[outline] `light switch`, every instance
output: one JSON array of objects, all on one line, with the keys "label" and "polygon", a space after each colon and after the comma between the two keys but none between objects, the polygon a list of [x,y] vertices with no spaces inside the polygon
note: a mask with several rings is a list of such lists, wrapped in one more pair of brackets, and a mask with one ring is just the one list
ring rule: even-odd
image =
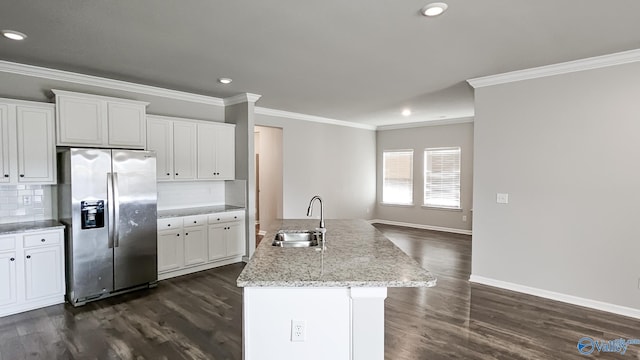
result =
[{"label": "light switch", "polygon": [[508,194],[506,193],[497,193],[497,203],[503,204],[507,204],[508,202]]}]

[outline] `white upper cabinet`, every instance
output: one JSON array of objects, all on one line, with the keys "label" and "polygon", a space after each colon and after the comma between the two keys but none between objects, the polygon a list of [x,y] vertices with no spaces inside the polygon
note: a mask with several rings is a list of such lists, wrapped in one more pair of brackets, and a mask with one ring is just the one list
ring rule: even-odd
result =
[{"label": "white upper cabinet", "polygon": [[106,110],[103,106],[103,100],[92,98],[79,97],[71,95],[58,95],[56,90],[57,122],[57,145],[64,145],[95,146],[102,146],[106,125]]},{"label": "white upper cabinet", "polygon": [[198,179],[211,179],[230,180],[235,178],[235,126],[228,124],[220,124],[198,123],[197,135],[198,151],[198,165],[197,170]]},{"label": "white upper cabinet", "polygon": [[0,104],[0,183],[8,183],[10,179],[9,146],[9,130],[8,126],[9,124],[8,115],[9,109],[8,105],[4,104]]},{"label": "white upper cabinet", "polygon": [[56,90],[51,90],[55,93],[57,114],[57,145],[67,146],[101,147],[124,148],[144,148],[146,143],[146,107],[148,103],[144,102],[78,93]]},{"label": "white upper cabinet", "polygon": [[116,146],[144,148],[145,144],[146,132],[145,126],[146,120],[146,105],[142,106],[136,103],[129,103],[107,102],[107,112],[109,121],[108,132],[108,142],[110,146]]},{"label": "white upper cabinet", "polygon": [[196,124],[194,123],[179,121],[175,121],[173,124],[173,147],[174,169],[174,180],[191,180],[195,179],[196,175]]},{"label": "white upper cabinet", "polygon": [[235,125],[152,115],[148,115],[147,122],[146,150],[156,150],[157,162],[157,180],[230,180],[235,178]]},{"label": "white upper cabinet", "polygon": [[54,120],[54,105],[50,104],[7,99],[0,99],[0,153],[0,183],[9,184],[29,183],[34,184],[55,184],[56,178]]},{"label": "white upper cabinet", "polygon": [[158,180],[169,180],[173,179],[173,121],[149,116],[147,118],[147,138],[146,136],[147,145],[146,150],[152,150],[156,152],[156,160],[157,170],[156,174]]},{"label": "white upper cabinet", "polygon": [[235,179],[235,126],[222,126],[218,128],[216,159],[216,167],[219,178],[227,180]]},{"label": "white upper cabinet", "polygon": [[17,118],[18,173],[19,175],[18,182],[33,183],[55,183],[55,144],[53,139],[54,127],[54,117],[52,109],[20,105],[16,107],[17,113]]}]

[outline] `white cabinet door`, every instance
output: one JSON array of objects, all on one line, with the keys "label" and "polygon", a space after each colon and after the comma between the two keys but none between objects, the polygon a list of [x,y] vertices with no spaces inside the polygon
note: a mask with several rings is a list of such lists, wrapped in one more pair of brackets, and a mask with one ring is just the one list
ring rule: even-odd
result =
[{"label": "white cabinet door", "polygon": [[100,146],[105,145],[104,140],[104,132],[107,130],[105,101],[99,99],[68,96],[60,96],[56,96],[57,118],[57,145],[81,145]]},{"label": "white cabinet door", "polygon": [[218,175],[217,178],[227,180],[231,180],[235,179],[235,128],[228,126],[220,126],[218,130],[216,153],[216,171]]},{"label": "white cabinet door", "polygon": [[226,244],[227,256],[245,255],[245,235],[243,223],[239,221],[237,222],[228,223],[226,227]]},{"label": "white cabinet door", "polygon": [[184,259],[185,265],[193,265],[203,263],[208,260],[207,255],[207,246],[206,227],[203,226],[184,227]]},{"label": "white cabinet door", "polygon": [[55,183],[55,155],[53,110],[49,108],[43,108],[18,105],[16,108],[18,159],[18,182],[23,183]]},{"label": "white cabinet door", "polygon": [[13,304],[17,301],[17,285],[16,262],[16,252],[4,252],[0,254],[0,307]]},{"label": "white cabinet door", "polygon": [[168,271],[178,269],[184,265],[184,243],[181,229],[176,231],[165,231],[158,233],[158,272]]},{"label": "white cabinet door", "polygon": [[174,179],[179,180],[188,180],[195,179],[196,175],[196,146],[197,142],[196,135],[196,124],[187,122],[175,121],[173,125],[173,141]]},{"label": "white cabinet door", "polygon": [[216,156],[217,130],[217,126],[209,124],[197,124],[197,175],[198,179],[217,179],[216,162]]},{"label": "white cabinet door", "polygon": [[169,120],[157,119],[149,117],[147,121],[147,150],[152,150],[156,152],[157,176],[157,180],[169,180],[173,178],[173,122]]},{"label": "white cabinet door", "polygon": [[131,148],[144,148],[146,135],[146,107],[141,104],[129,103],[107,102],[108,124],[108,145],[119,147],[119,146]]},{"label": "white cabinet door", "polygon": [[9,146],[9,122],[8,118],[9,114],[9,110],[8,106],[4,104],[0,104],[0,183],[8,183],[10,179]]},{"label": "white cabinet door", "polygon": [[223,223],[221,224],[210,225],[208,229],[209,260],[213,260],[225,257],[227,253],[226,244],[226,226],[228,225]]},{"label": "white cabinet door", "polygon": [[62,254],[60,246],[47,246],[26,250],[25,253],[25,284],[26,288],[25,299],[29,301],[62,293],[63,282],[63,278]]},{"label": "white cabinet door", "polygon": [[212,179],[229,180],[235,178],[235,128],[231,126],[216,124],[205,124],[199,123],[197,128],[198,152],[198,179]]}]

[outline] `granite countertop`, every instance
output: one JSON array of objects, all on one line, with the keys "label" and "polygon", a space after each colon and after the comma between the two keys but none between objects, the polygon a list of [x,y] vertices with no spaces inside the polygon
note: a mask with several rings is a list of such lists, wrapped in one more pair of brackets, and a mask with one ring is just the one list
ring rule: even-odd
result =
[{"label": "granite countertop", "polygon": [[321,246],[308,248],[285,248],[272,246],[271,243],[277,229],[315,229],[318,225],[318,220],[283,220],[272,227],[273,231],[268,231],[255,253],[238,278],[236,283],[240,287],[431,287],[436,285],[436,278],[396,246],[375,228],[364,220],[326,220],[327,235],[327,243],[325,252],[320,251]]},{"label": "granite countertop", "polygon": [[236,206],[228,205],[219,205],[215,206],[197,207],[192,208],[172,209],[158,210],[158,218],[166,218],[187,216],[226,212],[240,210],[244,210],[244,208]]},{"label": "granite countertop", "polygon": [[66,227],[61,223],[56,220],[42,220],[38,221],[20,222],[14,223],[0,224],[0,235],[36,231],[48,230],[62,228]]}]

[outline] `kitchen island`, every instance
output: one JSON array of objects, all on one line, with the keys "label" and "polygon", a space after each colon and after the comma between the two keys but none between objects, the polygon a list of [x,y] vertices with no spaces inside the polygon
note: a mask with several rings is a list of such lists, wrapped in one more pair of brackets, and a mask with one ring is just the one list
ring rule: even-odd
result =
[{"label": "kitchen island", "polygon": [[243,354],[245,360],[280,359],[323,359],[384,360],[384,302],[388,287],[435,287],[436,279],[372,226],[364,220],[326,220],[326,250],[321,252],[321,246],[305,248],[282,248],[271,245],[277,229],[290,230],[313,229],[318,226],[317,220],[283,220],[267,233],[249,262],[237,280],[237,285],[244,288],[243,311]]}]

